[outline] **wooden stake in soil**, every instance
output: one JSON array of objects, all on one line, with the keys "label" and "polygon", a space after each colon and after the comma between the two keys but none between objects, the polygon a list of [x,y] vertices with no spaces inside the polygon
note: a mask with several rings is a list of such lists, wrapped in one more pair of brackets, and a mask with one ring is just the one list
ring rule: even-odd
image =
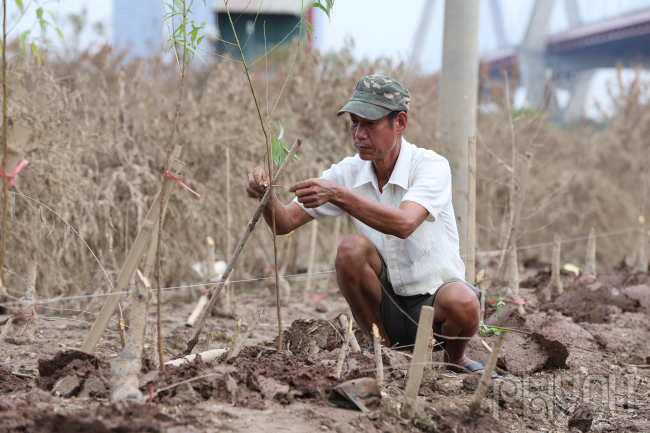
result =
[{"label": "wooden stake in soil", "polygon": [[144,397],[138,386],[138,375],[141,369],[141,361],[144,344],[144,338],[146,329],[147,311],[151,293],[149,282],[138,269],[136,281],[136,291],[133,295],[133,301],[129,309],[130,323],[128,333],[129,337],[123,350],[111,363],[111,401],[121,401],[143,403]]},{"label": "wooden stake in soil", "polygon": [[[221,279],[213,293],[211,298],[198,323],[183,355],[189,355],[196,344],[202,328],[216,302],[219,295],[230,274],[243,247],[259,219],[272,193],[272,188],[268,188],[257,208],[238,244]],[[303,141],[299,138],[296,140],[289,153],[273,179],[272,184],[277,184],[284,171],[293,158]]]},{"label": "wooden stake in soil", "polygon": [[485,306],[484,308],[486,294],[485,287],[486,281],[485,272],[484,268],[477,273],[475,283],[477,288],[481,291],[482,295],[481,300],[480,321],[484,321],[484,314]]},{"label": "wooden stake in soil", "polygon": [[505,333],[502,332],[499,337],[495,346],[491,353],[475,394],[469,406],[469,415],[471,419],[475,417],[491,381],[491,375],[495,368],[500,351],[505,339]]},{"label": "wooden stake in soil", "polygon": [[311,292],[315,260],[315,256],[317,243],[319,223],[314,219],[311,223],[311,228],[310,249],[306,283],[303,294],[303,302],[306,303],[309,301],[309,296]]},{"label": "wooden stake in soil", "polygon": [[555,233],[554,237],[554,241],[552,259],[552,272],[550,284],[550,290],[552,295],[562,294],[563,290],[563,285],[560,276],[561,240],[559,233]]},{"label": "wooden stake in soil", "polygon": [[373,345],[375,357],[376,365],[376,378],[379,386],[383,386],[384,381],[384,377],[382,355],[382,349],[381,340],[377,326],[373,323],[372,329],[373,339]]},{"label": "wooden stake in soil", "polygon": [[335,375],[338,380],[339,378],[340,380],[344,361],[349,351],[349,343],[351,338],[352,330],[352,322],[350,322],[346,331],[344,335],[344,341],[339,354]]},{"label": "wooden stake in soil", "polygon": [[417,410],[417,396],[419,392],[424,366],[427,361],[429,344],[434,316],[434,307],[424,306],[421,311],[411,366],[409,371],[402,412],[403,418],[410,419],[414,416]]},{"label": "wooden stake in soil", "polygon": [[470,282],[475,274],[476,231],[475,229],[476,225],[476,137],[469,137],[468,150],[468,166],[469,171],[468,188],[468,213],[467,236],[467,278]]},{"label": "wooden stake in soil", "polygon": [[596,242],[595,229],[596,228],[592,227],[589,234],[586,253],[585,266],[583,272],[584,276],[592,277],[596,277]]},{"label": "wooden stake in soil", "polygon": [[[138,263],[150,239],[159,216],[161,200],[166,204],[177,182],[170,178],[165,177],[164,182],[168,184],[165,190],[165,195],[159,194],[152,205],[138,234],[132,246],[128,256],[118,277],[113,291],[122,291],[126,289],[130,280],[135,272]],[[93,352],[107,325],[114,313],[121,296],[115,294],[109,296],[106,300],[81,349],[81,351],[89,354]],[[170,173],[177,177],[180,177],[184,164],[179,161],[174,161]]]}]

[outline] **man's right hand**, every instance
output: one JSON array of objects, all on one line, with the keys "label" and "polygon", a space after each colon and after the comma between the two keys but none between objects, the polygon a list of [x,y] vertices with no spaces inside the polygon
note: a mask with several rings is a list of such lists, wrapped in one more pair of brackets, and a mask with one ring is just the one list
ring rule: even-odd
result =
[{"label": "man's right hand", "polygon": [[254,198],[262,199],[270,185],[269,175],[263,169],[256,167],[253,171],[253,173],[249,174],[246,183],[246,190],[249,197]]}]

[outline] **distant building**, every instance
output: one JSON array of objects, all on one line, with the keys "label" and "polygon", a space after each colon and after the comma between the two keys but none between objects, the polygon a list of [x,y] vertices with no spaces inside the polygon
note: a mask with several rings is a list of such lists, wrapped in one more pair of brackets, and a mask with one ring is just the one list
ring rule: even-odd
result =
[{"label": "distant building", "polygon": [[[290,45],[293,39],[299,35],[299,29],[295,27],[300,21],[301,13],[307,13],[307,19],[312,23],[310,6],[314,2],[310,0],[263,0],[235,0],[228,0],[228,7],[239,41],[242,46],[248,41],[244,50],[244,55],[248,61],[253,61],[265,53],[265,35],[266,37],[266,49],[269,50],[279,44]],[[227,42],[234,42],[235,38],[230,20],[223,1],[218,1],[216,9],[217,32],[220,38]],[[224,55],[232,54],[237,59],[241,58],[236,47],[222,42],[217,41],[216,49],[219,54]]]},{"label": "distant building", "polygon": [[[127,49],[130,57],[146,57],[152,53],[159,53],[165,43],[169,38],[169,30],[163,20],[163,12],[161,0],[113,0],[114,20],[114,46],[119,50]],[[208,0],[205,7],[202,0],[195,0],[191,9],[193,13],[189,16],[198,26],[202,21],[206,21],[206,32],[215,34],[215,20],[214,11],[218,4],[223,5],[223,0]],[[207,38],[202,42],[201,47],[208,47],[213,44]],[[200,53],[206,60],[210,56]],[[173,3],[166,0],[165,3]]]}]

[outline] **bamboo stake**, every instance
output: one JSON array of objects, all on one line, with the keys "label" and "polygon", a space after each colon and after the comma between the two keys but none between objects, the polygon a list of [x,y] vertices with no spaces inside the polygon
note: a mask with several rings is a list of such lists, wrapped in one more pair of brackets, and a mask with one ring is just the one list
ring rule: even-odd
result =
[{"label": "bamboo stake", "polygon": [[[134,242],[127,258],[117,278],[116,284],[112,291],[122,291],[129,286],[128,284],[136,270],[137,265],[152,234],[160,209],[161,198],[165,204],[169,199],[177,181],[166,177],[164,183],[170,182],[163,198],[162,189],[160,194],[156,197]],[[110,295],[106,300],[97,319],[94,324],[83,345],[81,351],[89,354],[93,352],[117,306],[121,295]],[[173,175],[178,177],[181,173],[184,165],[181,161],[175,161],[170,171]]]},{"label": "bamboo stake", "polygon": [[312,286],[312,281],[315,261],[315,257],[317,242],[319,223],[314,219],[311,224],[311,228],[310,249],[308,266],[307,275],[307,279],[303,294],[303,302],[306,303],[309,301],[309,296],[311,292]]},{"label": "bamboo stake", "polygon": [[228,354],[227,359],[231,359],[234,355],[233,355],[235,347],[237,346],[237,340],[241,331],[242,323],[242,318],[240,317],[237,322],[237,326],[230,345],[228,350]]},{"label": "bamboo stake", "polygon": [[[335,261],[338,247],[343,216],[335,218],[334,227],[331,239],[332,241],[332,245],[328,262],[328,270],[330,271],[334,270]],[[330,282],[333,274],[328,272],[326,280],[326,290],[329,290],[330,286]]]},{"label": "bamboo stake", "polygon": [[[345,314],[341,314],[338,318],[342,328],[345,329],[349,328],[352,329],[352,325],[353,323],[352,321],[348,322],[348,318]],[[357,352],[361,350],[357,340],[354,334],[355,333],[351,333],[349,345],[350,345],[350,349]]]},{"label": "bamboo stake", "polygon": [[469,173],[468,194],[468,208],[467,241],[467,279],[471,281],[475,274],[476,229],[476,137],[468,137],[468,169]]},{"label": "bamboo stake", "polygon": [[414,350],[406,387],[402,414],[404,418],[411,419],[415,414],[417,410],[417,396],[419,392],[424,366],[427,361],[429,344],[434,316],[434,307],[424,306],[421,310]]},{"label": "bamboo stake", "polygon": [[554,295],[561,294],[563,291],[563,285],[560,276],[561,239],[560,235],[556,232],[554,236],[554,241],[552,259],[552,273],[551,277],[550,286],[551,294]]},{"label": "bamboo stake", "polygon": [[241,340],[235,347],[231,356],[229,353],[229,358],[234,357],[239,355],[244,346],[245,342],[250,336],[254,329],[260,321],[262,316],[263,311],[263,307],[261,307],[259,313],[258,317],[249,325]]},{"label": "bamboo stake", "polygon": [[475,417],[491,381],[491,375],[495,368],[500,351],[505,340],[505,333],[502,331],[490,355],[477,389],[469,407],[469,415],[471,419]]},{"label": "bamboo stake", "polygon": [[[243,247],[254,228],[261,215],[263,210],[267,203],[272,192],[272,188],[269,188],[265,193],[238,244],[221,279],[213,293],[209,302],[200,319],[188,344],[184,355],[189,355],[198,341],[198,337],[220,293],[230,274]],[[281,167],[277,171],[273,179],[272,184],[277,184],[283,173],[302,143],[302,141],[299,137],[295,142]]]},{"label": "bamboo stake", "polygon": [[129,311],[129,337],[122,352],[111,363],[111,384],[112,388],[111,401],[122,401],[144,403],[144,397],[138,388],[138,375],[141,369],[141,360],[144,343],[144,338],[146,329],[147,311],[151,293],[149,281],[138,269],[135,287],[137,292],[133,295],[133,302]]},{"label": "bamboo stake", "polygon": [[376,376],[379,387],[383,386],[384,381],[384,377],[382,355],[382,350],[381,339],[379,334],[378,327],[373,323],[372,329],[373,339],[373,343],[376,365]]},{"label": "bamboo stake", "polygon": [[596,277],[596,243],[595,228],[591,227],[588,239],[586,256],[585,263],[585,267],[583,272],[584,276],[592,277]]},{"label": "bamboo stake", "polygon": [[475,283],[477,288],[481,291],[482,295],[481,300],[480,321],[484,321],[485,299],[486,295],[485,284],[486,283],[485,270],[483,269],[477,273]]},{"label": "bamboo stake", "polygon": [[344,340],[343,344],[339,353],[335,375],[336,379],[340,379],[344,362],[347,355],[349,351],[349,343],[351,339],[352,329],[352,322],[350,322],[346,331],[344,335]]}]

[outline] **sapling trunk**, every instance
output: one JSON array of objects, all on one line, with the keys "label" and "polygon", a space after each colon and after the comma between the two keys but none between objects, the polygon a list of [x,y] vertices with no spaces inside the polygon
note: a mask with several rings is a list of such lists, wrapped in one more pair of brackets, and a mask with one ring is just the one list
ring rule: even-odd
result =
[{"label": "sapling trunk", "polygon": [[130,323],[127,340],[123,350],[111,363],[111,400],[140,403],[144,403],[144,397],[138,386],[138,375],[141,369],[141,361],[146,327],[147,311],[149,302],[150,286],[148,281],[139,271],[136,280],[136,291],[133,295],[133,301],[129,309],[129,319]]},{"label": "sapling trunk", "polygon": [[495,368],[500,351],[505,340],[505,333],[502,332],[499,337],[492,352],[489,357],[475,394],[469,406],[469,418],[475,418],[491,381],[491,375]]},{"label": "sapling trunk", "polygon": [[[8,94],[7,71],[7,46],[6,17],[7,1],[3,1],[3,28],[2,51],[2,75],[3,105],[2,109],[3,115],[2,140],[3,152],[2,169],[6,174],[7,170],[8,144]],[[3,285],[3,274],[6,243],[7,226],[8,204],[8,178],[3,178],[3,203],[2,226],[2,231],[0,241],[0,285]]]},{"label": "sapling trunk", "polygon": [[[156,254],[157,264],[157,317],[158,339],[157,343],[160,366],[163,371],[165,369],[162,340],[162,322],[161,311],[162,297],[161,293],[162,281],[162,271],[161,256],[164,204],[161,200],[158,222],[158,233]],[[183,31],[183,55],[181,61],[181,87],[172,124],[168,146],[166,160],[164,168],[165,172],[169,170],[172,151],[173,138],[175,134],[175,130],[184,91],[187,50],[187,35],[186,26],[187,10],[185,4],[185,0],[182,0],[182,20],[181,24]],[[163,178],[161,197],[165,196],[166,183]],[[173,47],[176,50],[175,44]]]},{"label": "sapling trunk", "polygon": [[561,239],[560,234],[555,233],[554,237],[554,241],[552,259],[552,271],[550,285],[550,290],[552,295],[557,295],[563,293],[563,285],[560,277]]},{"label": "sapling trunk", "polygon": [[595,277],[597,272],[596,263],[596,247],[597,243],[595,233],[595,229],[596,228],[592,227],[589,234],[586,253],[585,266],[583,272],[584,276]]},{"label": "sapling trunk", "polygon": [[375,357],[376,365],[376,378],[379,386],[383,386],[384,381],[384,377],[382,355],[382,350],[381,339],[379,333],[378,328],[374,322],[372,327],[373,341],[373,345]]}]

